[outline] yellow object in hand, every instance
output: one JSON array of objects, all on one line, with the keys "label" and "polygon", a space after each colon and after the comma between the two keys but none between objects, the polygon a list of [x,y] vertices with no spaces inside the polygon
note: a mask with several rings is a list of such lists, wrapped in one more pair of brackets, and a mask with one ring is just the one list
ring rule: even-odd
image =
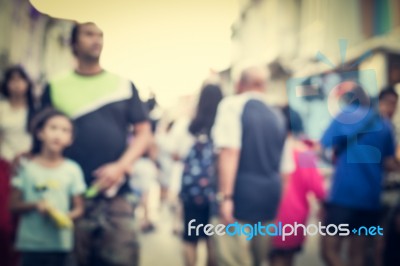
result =
[{"label": "yellow object in hand", "polygon": [[54,208],[50,207],[48,209],[48,213],[51,218],[56,224],[59,228],[64,229],[69,229],[73,227],[73,223],[71,219],[64,213]]},{"label": "yellow object in hand", "polygon": [[97,186],[93,185],[86,191],[85,196],[87,198],[93,198],[97,196],[98,196],[99,192],[99,188],[98,190]]}]

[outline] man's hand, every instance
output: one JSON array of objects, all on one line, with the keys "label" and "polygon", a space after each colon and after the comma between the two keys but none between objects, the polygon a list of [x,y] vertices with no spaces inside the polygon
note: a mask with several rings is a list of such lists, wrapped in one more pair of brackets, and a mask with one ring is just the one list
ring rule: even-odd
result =
[{"label": "man's hand", "polygon": [[127,167],[126,167],[122,164],[118,162],[114,162],[112,163],[106,164],[102,166],[93,172],[93,174],[96,178],[96,179],[93,185],[100,191],[104,191],[112,187],[120,184],[124,181],[125,175],[127,172]]},{"label": "man's hand", "polygon": [[225,200],[220,203],[220,215],[222,223],[226,225],[230,223],[233,223],[235,219],[234,219],[233,215],[234,205],[233,201],[230,198],[229,200]]}]

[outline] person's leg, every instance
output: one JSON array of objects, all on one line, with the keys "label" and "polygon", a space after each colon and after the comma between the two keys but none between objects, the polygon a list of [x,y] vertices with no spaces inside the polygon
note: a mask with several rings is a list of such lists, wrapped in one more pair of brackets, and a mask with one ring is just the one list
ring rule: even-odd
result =
[{"label": "person's leg", "polygon": [[[225,234],[221,236],[217,235],[212,235],[211,239],[215,244],[217,263],[218,266],[253,266],[253,258],[251,250],[250,241],[246,240],[246,235],[238,235],[230,236]],[[212,219],[212,224],[216,225],[217,224],[221,223],[219,219],[215,218],[216,219]]]},{"label": "person's leg", "polygon": [[75,232],[75,238],[74,257],[78,266],[89,266],[93,264],[93,260],[94,256],[93,252],[94,248],[96,242],[98,242],[99,232],[98,230],[100,226],[99,223],[99,215],[102,211],[104,204],[99,200],[85,200],[85,211],[84,216],[77,220],[74,226]]},{"label": "person's leg", "polygon": [[[375,262],[378,258],[376,256],[377,254],[373,252],[376,251],[374,244],[379,243],[372,240],[377,241],[376,237],[372,238],[364,235],[354,235],[349,237],[348,260],[348,265],[357,266],[364,266],[367,261]],[[353,228],[359,228],[364,226],[368,228],[372,226],[376,226],[378,224],[382,225],[380,222],[380,216],[383,214],[379,211],[368,211],[356,209],[353,212],[352,222],[350,226]]]},{"label": "person's leg", "polygon": [[348,264],[346,265],[353,266],[364,266],[365,258],[366,245],[368,242],[369,238],[365,236],[351,236],[349,240],[349,241]]},{"label": "person's leg", "polygon": [[232,236],[225,235],[221,236],[214,236],[216,244],[217,256],[217,265],[222,266],[253,266],[253,259],[250,246],[248,241],[242,236]]},{"label": "person's leg", "polygon": [[375,266],[383,266],[383,256],[385,248],[385,240],[384,236],[377,236],[375,240],[376,241],[375,244],[374,256],[375,260]]},{"label": "person's leg", "polygon": [[17,223],[14,223],[12,214],[9,209],[9,200],[11,192],[10,180],[11,178],[11,165],[7,162],[0,158],[0,258],[2,265],[7,266],[16,266],[16,256],[17,254],[14,250],[13,236],[15,232]]},{"label": "person's leg", "polygon": [[155,229],[153,224],[150,220],[149,209],[149,192],[148,190],[144,192],[142,196],[141,202],[143,209],[143,221],[141,229],[142,229],[142,232],[147,233],[152,231]]},{"label": "person's leg", "polygon": [[161,184],[160,195],[160,201],[161,205],[165,203],[167,201],[168,197],[168,186],[166,185]]},{"label": "person's leg", "polygon": [[21,266],[72,266],[69,264],[69,255],[71,254],[64,252],[24,252],[23,254],[22,252],[21,262]]},{"label": "person's leg", "polygon": [[343,266],[344,264],[340,256],[342,244],[343,239],[341,237],[337,236],[326,236],[322,237],[322,256],[325,262],[328,266]]},{"label": "person's leg", "polygon": [[171,203],[173,204],[171,209],[173,217],[172,224],[173,229],[172,231],[174,235],[180,236],[182,235],[183,227],[186,225],[182,225],[183,213],[184,212],[183,208],[184,208],[179,200],[178,200],[174,202],[176,203]]},{"label": "person's leg", "polygon": [[170,183],[173,162],[170,158],[169,159],[170,155],[163,154],[161,158],[160,159],[161,166],[161,170],[159,174],[160,194],[160,206],[167,205]]},{"label": "person's leg", "polygon": [[271,266],[292,266],[294,261],[294,254],[290,253],[286,253],[288,254],[278,254],[274,255],[271,259]]},{"label": "person's leg", "polygon": [[122,266],[135,266],[139,265],[139,244],[137,238],[137,229],[134,218],[134,207],[126,198],[119,196],[112,199],[106,199],[106,208],[103,215],[99,240],[96,244],[96,263],[91,265],[102,266],[111,266],[115,265]]},{"label": "person's leg", "polygon": [[182,211],[184,228],[183,235],[184,258],[185,258],[186,265],[195,266],[197,262],[197,244],[200,239],[207,238],[203,230],[196,230],[197,226],[201,224],[205,225],[209,223],[209,208],[206,206],[199,206],[194,204],[186,203],[182,203]]},{"label": "person's leg", "polygon": [[[333,236],[326,235],[321,237],[321,242],[322,248],[321,250],[323,259],[328,266],[342,266],[346,264],[342,257],[342,248],[344,240],[347,239],[337,235]],[[354,223],[356,215],[355,214],[355,210],[344,206],[333,204],[327,204],[325,207],[325,214],[324,225],[327,226],[332,224],[338,226],[341,224],[349,224],[350,229],[355,227]]]},{"label": "person's leg", "polygon": [[40,265],[41,266],[72,266],[71,263],[69,255],[71,255],[69,253],[65,252],[50,252],[46,255],[44,264]]},{"label": "person's leg", "polygon": [[251,245],[251,249],[253,257],[253,265],[255,266],[259,266],[264,265],[264,264],[267,260],[267,256],[270,250],[270,242],[271,238],[269,236],[265,236],[257,235],[258,236],[254,236],[252,240],[250,241]]},{"label": "person's leg", "polygon": [[207,249],[207,266],[216,266],[217,264],[215,250],[215,245],[214,241],[213,241],[209,238],[208,237],[206,241]]},{"label": "person's leg", "polygon": [[[384,264],[384,255],[386,239],[385,236],[379,236],[379,235],[374,238],[374,247],[373,256],[375,264],[375,266],[383,266]],[[384,205],[384,206],[379,214],[379,225],[383,228],[388,228],[389,226],[388,220],[389,222],[390,206],[388,205]]]},{"label": "person's leg", "polygon": [[279,254],[275,255],[270,259],[270,265],[273,266],[286,266],[286,260],[284,255],[281,254],[277,255]]},{"label": "person's leg", "polygon": [[20,266],[33,266],[42,265],[43,263],[41,254],[36,252],[21,252],[21,258],[20,256],[21,262]]},{"label": "person's leg", "polygon": [[185,264],[187,266],[195,266],[197,261],[197,242],[192,242],[184,241],[183,244]]},{"label": "person's leg", "polygon": [[92,245],[94,239],[92,239],[92,233],[90,221],[84,218],[80,220],[75,224],[75,247],[74,251],[76,260],[77,261],[77,265],[82,266],[89,266],[90,264]]},{"label": "person's leg", "polygon": [[288,254],[286,258],[287,260],[286,262],[288,263],[285,265],[290,266],[294,265],[295,255],[295,253],[291,253],[289,254]]}]

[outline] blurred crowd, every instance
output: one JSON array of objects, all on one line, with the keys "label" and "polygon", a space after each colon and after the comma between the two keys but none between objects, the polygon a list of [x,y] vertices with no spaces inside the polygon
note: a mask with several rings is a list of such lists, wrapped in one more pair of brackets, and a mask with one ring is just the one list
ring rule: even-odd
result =
[{"label": "blurred crowd", "polygon": [[[225,96],[219,82],[205,82],[201,89],[192,113],[175,118],[154,115],[160,110],[155,97],[143,102],[133,82],[101,68],[99,61],[103,45],[103,33],[94,23],[75,24],[71,34],[71,49],[77,61],[76,69],[49,81],[41,94],[35,93],[28,73],[20,66],[12,66],[5,71],[1,87],[0,117],[0,257],[3,265],[140,265],[140,234],[157,233],[157,223],[150,213],[157,212],[149,200],[154,187],[159,191],[159,203],[168,207],[176,219],[171,237],[181,237],[185,266],[195,266],[198,260],[198,243],[205,240],[207,247],[207,265],[295,265],[296,255],[304,251],[306,237],[302,234],[288,236],[284,242],[281,238],[256,235],[250,241],[243,235],[208,236],[204,230],[194,234],[189,225],[222,224],[290,224],[299,223],[307,225],[313,208],[319,209],[317,220],[326,225],[348,224],[350,228],[381,226],[384,230],[383,236],[370,236],[351,234],[347,236],[331,235],[321,236],[320,255],[325,264],[333,266],[399,265],[400,225],[400,202],[384,205],[381,199],[385,189],[385,177],[400,170],[400,158],[392,121],[398,104],[398,95],[394,87],[383,88],[375,100],[355,81],[342,83],[339,88],[341,108],[329,123],[320,140],[311,139],[305,132],[303,117],[290,106],[271,106],[267,98],[269,74],[265,67],[253,66],[244,67],[234,81],[235,95]],[[333,170],[323,171],[322,165]]]}]

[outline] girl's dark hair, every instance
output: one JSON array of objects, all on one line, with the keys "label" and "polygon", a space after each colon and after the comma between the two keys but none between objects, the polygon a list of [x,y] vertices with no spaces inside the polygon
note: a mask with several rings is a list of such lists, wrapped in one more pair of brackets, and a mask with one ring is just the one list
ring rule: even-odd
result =
[{"label": "girl's dark hair", "polygon": [[195,116],[191,122],[189,128],[189,132],[193,135],[197,135],[202,133],[210,135],[211,129],[214,123],[216,115],[218,105],[222,99],[223,95],[221,89],[218,85],[209,84],[204,87],[201,92]]},{"label": "girl's dark hair", "polygon": [[46,108],[38,113],[34,116],[31,123],[30,130],[33,139],[32,143],[31,154],[35,155],[40,153],[42,149],[42,141],[38,138],[38,134],[46,125],[49,120],[54,117],[61,116],[62,116],[68,119],[71,123],[73,125],[72,121],[68,116],[63,113],[52,108]]},{"label": "girl's dark hair", "polygon": [[291,108],[287,105],[282,108],[282,112],[283,114],[285,119],[286,131],[295,134],[295,135],[300,134],[304,132],[303,123],[299,113]]},{"label": "girl's dark hair", "polygon": [[22,77],[27,83],[27,90],[26,97],[28,108],[28,118],[26,124],[26,129],[28,132],[29,126],[29,122],[33,115],[35,109],[35,105],[33,89],[33,84],[29,76],[22,66],[14,66],[7,69],[6,70],[4,74],[4,78],[0,89],[1,94],[7,99],[11,98],[10,97],[10,93],[9,89],[8,84],[14,75],[16,74]]}]

